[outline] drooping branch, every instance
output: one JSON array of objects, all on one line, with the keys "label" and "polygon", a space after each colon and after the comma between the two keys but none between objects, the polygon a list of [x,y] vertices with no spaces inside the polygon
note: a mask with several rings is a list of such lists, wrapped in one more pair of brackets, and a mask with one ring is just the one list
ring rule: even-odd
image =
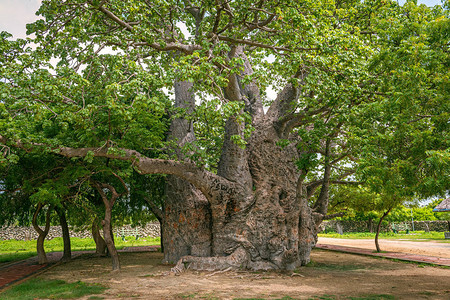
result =
[{"label": "drooping branch", "polygon": [[[62,156],[71,158],[74,157],[85,157],[88,155],[126,161],[130,161],[135,169],[142,174],[168,174],[177,176],[191,183],[195,186],[206,196],[209,201],[214,201],[224,193],[235,194],[241,185],[230,181],[221,176],[215,174],[200,168],[194,164],[189,162],[181,162],[173,160],[154,159],[149,158],[134,150],[118,148],[113,149],[106,147],[96,148],[92,147],[88,148],[54,147],[50,149],[55,153]],[[36,143],[26,144],[20,141],[9,143],[13,146],[30,151],[38,147],[49,147],[48,145]],[[0,143],[5,144],[9,141],[6,138],[0,135]]]}]

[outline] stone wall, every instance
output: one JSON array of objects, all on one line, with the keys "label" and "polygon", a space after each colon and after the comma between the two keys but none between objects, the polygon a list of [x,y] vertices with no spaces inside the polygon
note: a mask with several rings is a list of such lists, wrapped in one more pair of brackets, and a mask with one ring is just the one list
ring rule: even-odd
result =
[{"label": "stone wall", "polygon": [[[19,240],[33,240],[37,239],[37,234],[33,227],[22,227],[10,226],[8,227],[4,226],[0,228],[0,240],[8,240],[12,239]],[[141,237],[160,237],[160,227],[159,223],[151,223],[143,227],[136,227],[139,232]],[[88,238],[92,237],[90,230],[82,230],[82,231],[70,229],[70,237]],[[61,226],[51,226],[47,238],[49,240],[58,237],[62,237]],[[122,229],[132,229],[132,227],[128,225],[127,226],[114,228],[114,233],[116,236],[120,236]]]},{"label": "stone wall", "polygon": [[[345,232],[375,232],[377,223],[376,220],[371,223],[367,221],[358,221],[336,220],[329,221],[325,221],[321,226],[322,231]],[[431,231],[444,232],[449,231],[449,223],[446,221],[414,221],[414,229],[417,231]],[[391,223],[383,222],[381,228],[381,232],[385,232],[392,231]],[[401,222],[408,225],[411,231],[412,229],[412,221],[408,222]]]}]

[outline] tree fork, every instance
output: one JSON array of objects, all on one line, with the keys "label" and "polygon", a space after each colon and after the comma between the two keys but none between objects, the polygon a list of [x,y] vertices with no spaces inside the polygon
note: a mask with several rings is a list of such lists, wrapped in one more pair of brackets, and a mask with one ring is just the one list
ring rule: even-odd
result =
[{"label": "tree fork", "polygon": [[50,216],[52,208],[51,205],[48,209],[46,214],[45,223],[45,229],[43,230],[38,226],[37,221],[37,217],[39,213],[43,207],[43,203],[38,203],[34,215],[33,214],[32,224],[34,228],[38,234],[37,245],[38,263],[40,264],[44,264],[48,263],[48,260],[45,251],[44,246],[44,242],[50,228]]}]

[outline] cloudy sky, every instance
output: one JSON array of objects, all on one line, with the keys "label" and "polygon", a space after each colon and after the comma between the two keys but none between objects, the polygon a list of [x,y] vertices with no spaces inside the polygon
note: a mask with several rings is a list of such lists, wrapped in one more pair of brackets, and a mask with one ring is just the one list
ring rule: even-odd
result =
[{"label": "cloudy sky", "polygon": [[[13,34],[14,38],[24,38],[26,30],[25,25],[32,22],[36,20],[35,11],[40,7],[41,0],[0,0],[0,31],[7,31],[12,34]],[[426,4],[430,6],[441,3],[441,0],[419,0],[418,2]],[[399,0],[400,3],[404,3],[406,0]]]}]

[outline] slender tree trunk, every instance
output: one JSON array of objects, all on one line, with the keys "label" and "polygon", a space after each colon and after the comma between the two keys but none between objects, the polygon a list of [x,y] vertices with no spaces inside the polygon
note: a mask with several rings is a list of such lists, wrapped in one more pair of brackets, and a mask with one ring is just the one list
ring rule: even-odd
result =
[{"label": "slender tree trunk", "polygon": [[146,197],[143,198],[148,202],[149,208],[153,214],[157,219],[160,225],[160,242],[161,252],[164,253],[164,228],[163,230],[164,222],[164,218],[163,214],[164,208],[164,204],[161,210],[161,208],[160,208],[154,203],[149,199]]},{"label": "slender tree trunk", "polygon": [[102,220],[104,238],[107,248],[112,260],[112,269],[115,270],[119,270],[120,268],[120,263],[117,250],[114,243],[114,238],[112,232],[112,227],[111,223],[112,215],[112,207],[109,205],[105,205],[105,217],[103,221]]},{"label": "slender tree trunk", "polygon": [[381,228],[381,225],[384,218],[389,214],[392,209],[393,208],[389,208],[382,216],[379,221],[377,225],[376,235],[375,238],[375,242],[376,250],[377,252],[381,252],[381,249],[379,245],[378,239]]},{"label": "slender tree trunk", "polygon": [[61,227],[62,231],[62,234],[64,246],[63,258],[62,256],[61,261],[66,262],[71,260],[71,246],[70,235],[68,226],[66,218],[66,214],[64,210],[64,209],[57,207],[55,209],[59,217]]},{"label": "slender tree trunk", "polygon": [[98,218],[95,218],[92,224],[92,235],[96,245],[96,255],[103,256],[105,256],[107,248],[106,243],[102,236],[101,237],[100,230],[98,224]]},{"label": "slender tree trunk", "polygon": [[[113,271],[120,270],[120,263],[118,253],[114,243],[114,238],[111,221],[112,219],[112,209],[115,202],[118,198],[128,193],[128,189],[124,181],[120,177],[113,173],[113,175],[121,181],[126,192],[121,194],[117,193],[116,189],[112,186],[108,184],[103,183],[99,184],[99,182],[91,181],[99,193],[101,197],[105,207],[105,216],[102,222],[104,239],[110,256],[112,260],[112,267]],[[109,200],[107,196],[103,190],[104,188],[108,189],[112,194]]]},{"label": "slender tree trunk", "polygon": [[32,223],[33,226],[37,233],[38,233],[37,246],[38,263],[40,264],[44,264],[48,263],[48,260],[45,251],[44,246],[44,242],[50,228],[50,221],[51,207],[49,207],[46,214],[46,218],[45,229],[43,230],[38,226],[37,221],[37,217],[43,206],[41,203],[39,203],[33,216]]},{"label": "slender tree trunk", "polygon": [[369,228],[369,232],[372,233],[373,231],[373,222],[372,218],[369,218],[368,222]]}]

